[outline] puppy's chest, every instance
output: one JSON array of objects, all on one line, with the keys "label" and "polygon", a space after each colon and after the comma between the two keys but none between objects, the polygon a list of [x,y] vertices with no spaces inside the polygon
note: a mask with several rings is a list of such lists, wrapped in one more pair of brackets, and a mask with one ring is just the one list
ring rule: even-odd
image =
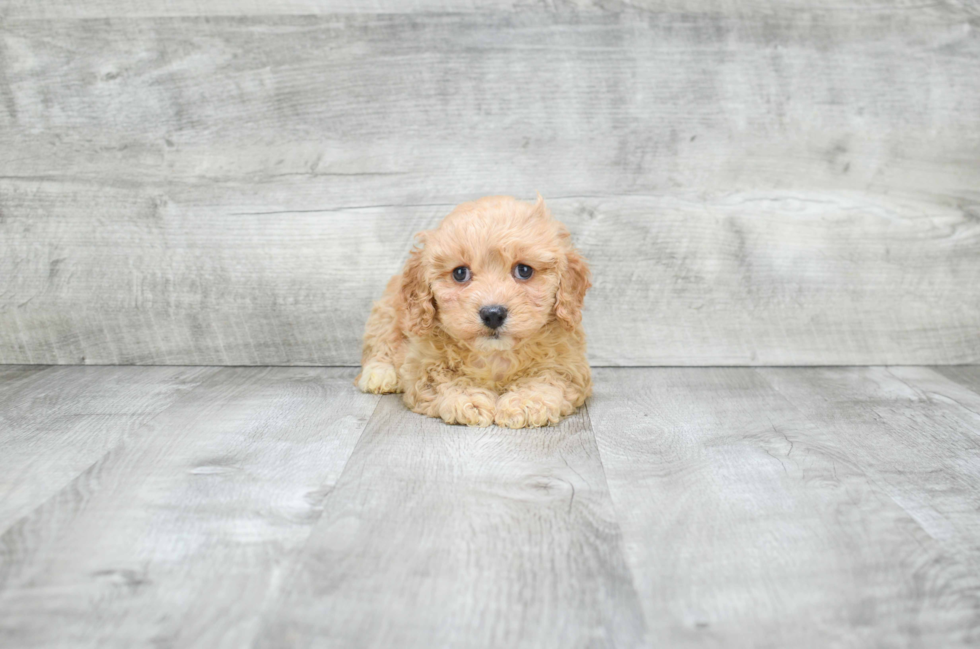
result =
[{"label": "puppy's chest", "polygon": [[516,368],[516,363],[509,355],[502,353],[489,353],[491,354],[475,356],[470,359],[469,366],[470,373],[480,380],[494,382],[498,383],[506,381],[513,373]]}]

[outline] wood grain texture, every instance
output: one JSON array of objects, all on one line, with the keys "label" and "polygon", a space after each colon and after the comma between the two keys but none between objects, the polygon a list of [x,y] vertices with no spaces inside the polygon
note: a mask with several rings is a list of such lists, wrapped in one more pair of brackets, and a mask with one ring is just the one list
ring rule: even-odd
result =
[{"label": "wood grain texture", "polygon": [[597,370],[595,397],[589,406],[611,494],[619,514],[628,558],[652,638],[668,646],[772,647],[877,646],[974,646],[980,637],[980,573],[964,546],[977,543],[976,425],[964,410],[925,398],[881,369],[787,369],[673,369]]},{"label": "wood grain texture", "polygon": [[969,366],[947,367],[937,367],[932,369],[951,380],[964,386],[976,392],[980,393],[980,366],[975,365]]},{"label": "wood grain texture", "polygon": [[604,14],[645,13],[725,14],[754,13],[774,17],[782,12],[805,11],[818,14],[833,13],[844,15],[881,13],[890,14],[905,12],[913,15],[962,16],[979,16],[980,9],[973,0],[950,0],[924,5],[916,0],[857,0],[846,5],[808,0],[278,0],[211,0],[205,3],[198,0],[170,0],[164,3],[147,0],[94,0],[80,4],[66,0],[4,0],[0,5],[0,15],[12,20],[117,18],[121,16],[134,17],[255,16],[279,15],[394,14],[513,12],[600,13]]},{"label": "wood grain texture", "polygon": [[0,399],[18,390],[22,384],[31,382],[35,376],[48,368],[46,366],[38,365],[0,365]]},{"label": "wood grain texture", "polygon": [[[188,647],[243,647],[252,642],[263,608],[277,597],[281,574],[318,519],[323,498],[336,480],[378,398],[359,393],[351,386],[353,370],[299,368],[225,369],[221,370],[125,440],[31,514],[0,536],[0,645],[12,647],[73,646],[130,647],[158,645]],[[47,475],[42,459],[51,456],[50,448],[38,460],[40,474]]]},{"label": "wood grain texture", "polygon": [[[586,319],[595,364],[967,363],[980,361],[980,193],[980,59],[974,3],[814,5],[793,2],[695,3],[687,14],[678,3],[512,5],[506,2],[465,2],[458,13],[427,13],[438,4],[384,2],[365,9],[392,13],[347,14],[348,4],[283,2],[283,15],[220,16],[237,10],[222,1],[197,10],[213,17],[145,17],[170,5],[133,2],[7,3],[0,45],[0,363],[355,364],[368,305],[403,258],[413,231],[433,223],[455,203],[491,192],[550,198],[594,263],[597,280]],[[251,2],[239,11],[252,15],[274,5]],[[194,7],[172,2],[178,16]]]},{"label": "wood grain texture", "polygon": [[[0,647],[234,647],[359,646],[586,647],[604,646],[747,647],[976,646],[980,639],[980,405],[979,368],[599,368],[590,406],[556,428],[528,431],[451,427],[406,411],[396,396],[380,398],[355,392],[350,368],[40,368],[11,366],[0,369],[0,481],[18,457],[29,464],[36,484],[50,487],[50,497],[0,533]],[[63,481],[70,452],[90,453],[109,448],[68,483]],[[0,491],[2,512],[20,492]]]},{"label": "wood grain texture", "polygon": [[215,370],[207,368],[155,367],[151,368],[61,367],[44,369],[24,369],[15,377],[6,372],[0,373],[0,533],[60,491],[123,440],[169,407]]},{"label": "wood grain texture", "polygon": [[[593,365],[678,365],[878,363],[954,363],[980,359],[980,221],[957,207],[940,208],[921,201],[786,192],[741,194],[557,199],[550,205],[570,226],[593,267],[595,286],[587,297],[585,319]],[[398,272],[416,231],[435,225],[449,206],[373,207],[266,215],[259,204],[282,191],[228,190],[222,195],[239,203],[234,212],[214,210],[215,192],[191,190],[147,209],[145,222],[123,227],[141,192],[88,186],[68,191],[77,201],[63,206],[63,192],[49,187],[25,196],[20,211],[8,210],[7,225],[16,235],[0,241],[9,253],[0,258],[12,307],[0,312],[0,362],[357,365],[364,320],[390,275]],[[114,227],[92,230],[89,218],[74,206],[93,202]],[[31,242],[38,236],[52,243],[43,253]],[[37,219],[40,206],[51,206],[44,219]]]},{"label": "wood grain texture", "polygon": [[[980,491],[980,395],[924,367],[895,367],[860,370],[834,368],[798,374],[771,368],[759,371],[807,417],[817,411],[834,413],[829,422],[839,438],[841,447],[860,465],[888,496],[906,510],[944,550],[946,555],[967,566],[974,576],[980,573]],[[961,582],[952,596],[974,597],[974,643],[980,640],[980,587],[968,581]],[[822,400],[816,404],[814,394]]]},{"label": "wood grain texture", "polygon": [[527,431],[454,427],[408,412],[396,397],[385,397],[359,442],[339,482],[324,503],[324,512],[285,588],[287,593],[278,607],[269,613],[257,647],[571,647],[636,646],[642,639],[643,619],[623,556],[619,529],[612,509],[587,414],[581,411],[556,428]]}]

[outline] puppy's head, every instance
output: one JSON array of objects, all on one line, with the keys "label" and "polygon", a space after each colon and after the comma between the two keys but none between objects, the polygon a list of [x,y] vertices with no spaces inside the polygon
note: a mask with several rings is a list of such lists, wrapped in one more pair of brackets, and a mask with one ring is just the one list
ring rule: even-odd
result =
[{"label": "puppy's head", "polygon": [[458,206],[436,229],[419,234],[421,247],[413,250],[404,271],[402,290],[407,306],[409,330],[421,337],[438,325],[451,336],[484,351],[509,349],[556,318],[569,331],[580,322],[583,299],[590,285],[588,265],[573,246],[566,228],[553,218],[541,198],[534,205],[507,197],[488,197]]}]

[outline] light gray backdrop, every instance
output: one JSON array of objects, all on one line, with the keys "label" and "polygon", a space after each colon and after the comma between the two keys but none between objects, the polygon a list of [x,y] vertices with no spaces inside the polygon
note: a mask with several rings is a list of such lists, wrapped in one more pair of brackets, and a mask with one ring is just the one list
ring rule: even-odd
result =
[{"label": "light gray backdrop", "polygon": [[434,225],[456,203],[487,194],[544,195],[592,262],[595,278],[585,317],[595,364],[630,365],[949,363],[980,362],[980,3],[973,1],[664,2],[400,1],[146,0],[0,1],[0,363],[356,364],[369,305],[403,261],[415,231]]}]

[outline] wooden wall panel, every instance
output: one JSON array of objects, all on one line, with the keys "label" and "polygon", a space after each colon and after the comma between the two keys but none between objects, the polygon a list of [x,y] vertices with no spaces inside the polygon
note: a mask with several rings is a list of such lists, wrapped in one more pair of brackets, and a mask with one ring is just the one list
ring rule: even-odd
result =
[{"label": "wooden wall panel", "polygon": [[0,14],[10,19],[36,19],[211,16],[327,15],[332,14],[401,14],[507,12],[539,11],[561,13],[597,13],[610,14],[639,13],[732,14],[748,13],[775,16],[796,12],[841,14],[906,13],[917,16],[948,16],[952,14],[967,17],[980,15],[975,0],[945,0],[926,5],[916,0],[855,0],[845,5],[811,0],[208,0],[169,0],[165,2],[150,0],[92,0],[82,3],[69,0],[4,0],[0,5]]},{"label": "wooden wall panel", "polygon": [[359,359],[359,335],[371,301],[407,253],[412,232],[436,223],[455,203],[489,193],[544,194],[592,260],[596,277],[586,317],[594,363],[620,365],[959,363],[980,361],[980,39],[973,4],[879,5],[864,10],[758,2],[742,5],[696,3],[688,13],[667,2],[605,11],[600,3],[529,8],[502,2],[470,2],[455,14],[440,13],[439,3],[376,3],[377,15],[334,3],[245,3],[236,17],[220,1],[195,14],[190,3],[169,3],[163,12],[135,0],[77,5],[13,2],[0,5],[0,326],[0,363],[354,364]]}]

